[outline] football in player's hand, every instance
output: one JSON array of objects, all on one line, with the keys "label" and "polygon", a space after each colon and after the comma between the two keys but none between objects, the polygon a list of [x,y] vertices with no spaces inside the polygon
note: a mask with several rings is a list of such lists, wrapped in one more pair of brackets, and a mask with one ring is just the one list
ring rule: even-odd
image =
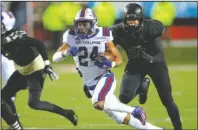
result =
[{"label": "football in player's hand", "polygon": [[109,60],[112,61],[116,60],[115,59],[115,57],[109,52],[105,52],[98,55],[100,56],[98,57],[103,56]]}]

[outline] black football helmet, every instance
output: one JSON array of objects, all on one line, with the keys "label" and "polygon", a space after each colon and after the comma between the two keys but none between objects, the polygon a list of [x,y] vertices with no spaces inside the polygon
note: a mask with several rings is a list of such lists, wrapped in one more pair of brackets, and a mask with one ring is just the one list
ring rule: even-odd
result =
[{"label": "black football helmet", "polygon": [[125,25],[127,26],[126,21],[129,20],[139,20],[139,25],[136,27],[131,27],[134,28],[137,30],[139,30],[142,25],[144,18],[145,12],[144,14],[144,10],[139,4],[133,3],[131,3],[127,5],[126,6],[124,9],[124,13],[123,20]]}]

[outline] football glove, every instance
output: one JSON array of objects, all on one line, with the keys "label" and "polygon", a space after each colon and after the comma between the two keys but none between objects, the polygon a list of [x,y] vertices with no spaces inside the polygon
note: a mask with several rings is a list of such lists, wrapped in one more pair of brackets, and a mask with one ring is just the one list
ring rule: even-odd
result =
[{"label": "football glove", "polygon": [[73,55],[71,56],[76,56],[78,52],[78,48],[76,47],[71,47],[68,52],[69,52],[69,54]]},{"label": "football glove", "polygon": [[47,73],[52,81],[57,80],[59,77],[53,70],[51,65],[50,64],[48,60],[46,61],[45,62],[46,65],[45,66],[44,72]]},{"label": "football glove", "polygon": [[141,57],[149,63],[153,63],[154,62],[154,58],[143,50],[140,50],[140,53]]},{"label": "football glove", "polygon": [[101,56],[95,58],[95,63],[94,64],[98,66],[100,68],[112,68],[113,66],[113,62],[107,59],[105,56],[101,55]]}]

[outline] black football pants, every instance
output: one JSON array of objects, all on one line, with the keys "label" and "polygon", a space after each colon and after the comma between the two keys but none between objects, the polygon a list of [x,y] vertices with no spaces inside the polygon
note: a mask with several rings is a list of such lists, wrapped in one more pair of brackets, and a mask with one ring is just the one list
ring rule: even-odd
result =
[{"label": "black football pants", "polygon": [[130,102],[138,93],[138,89],[145,75],[149,75],[151,78],[156,88],[159,95],[160,99],[162,103],[166,108],[169,116],[175,129],[181,129],[182,127],[180,119],[179,111],[176,104],[175,103],[172,96],[172,92],[170,80],[166,63],[154,63],[142,68],[139,66],[133,68],[128,70],[126,69],[125,71],[122,79],[120,91],[119,98],[121,102],[126,104]]},{"label": "black football pants", "polygon": [[32,109],[41,110],[52,112],[63,115],[64,114],[64,110],[61,108],[55,105],[45,101],[40,101],[40,99],[42,91],[45,78],[45,74],[42,69],[41,71],[37,71],[28,76],[21,75],[18,71],[16,71],[12,74],[7,83],[5,87],[2,89],[1,94],[3,99],[9,104],[15,114],[16,112],[15,106],[14,104],[11,100],[11,97],[17,93],[19,91],[27,88],[29,92],[28,104]]}]

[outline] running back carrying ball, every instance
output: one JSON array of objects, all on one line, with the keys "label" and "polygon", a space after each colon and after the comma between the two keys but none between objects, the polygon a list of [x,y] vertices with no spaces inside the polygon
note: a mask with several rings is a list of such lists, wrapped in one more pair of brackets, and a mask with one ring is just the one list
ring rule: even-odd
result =
[{"label": "running back carrying ball", "polygon": [[115,61],[115,57],[109,52],[105,52],[98,55],[100,56],[98,57],[103,56],[109,60],[111,61]]}]

